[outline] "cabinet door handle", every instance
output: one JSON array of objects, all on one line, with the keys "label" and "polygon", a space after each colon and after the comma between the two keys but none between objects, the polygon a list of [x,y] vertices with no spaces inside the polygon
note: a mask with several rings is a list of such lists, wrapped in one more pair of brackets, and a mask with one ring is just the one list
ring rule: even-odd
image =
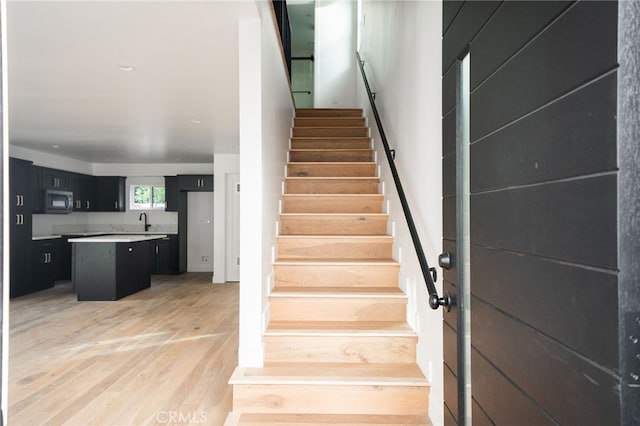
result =
[{"label": "cabinet door handle", "polygon": [[86,201],[86,209],[90,209],[90,201]]},{"label": "cabinet door handle", "polygon": [[16,214],[16,225],[20,225],[20,214]]},{"label": "cabinet door handle", "polygon": [[119,208],[118,207],[118,202],[116,201],[115,200],[114,205],[115,209]]},{"label": "cabinet door handle", "polygon": [[159,248],[156,244],[155,249],[156,254],[160,253],[159,252]]},{"label": "cabinet door handle", "polygon": [[20,195],[16,195],[16,206],[21,206],[20,201]]}]

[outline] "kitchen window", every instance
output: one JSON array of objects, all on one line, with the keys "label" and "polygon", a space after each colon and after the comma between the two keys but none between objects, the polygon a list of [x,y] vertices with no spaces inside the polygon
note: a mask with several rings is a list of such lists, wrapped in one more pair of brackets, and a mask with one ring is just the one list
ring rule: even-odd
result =
[{"label": "kitchen window", "polygon": [[162,185],[146,185],[130,184],[130,191],[129,206],[130,210],[146,210],[153,209],[164,210],[166,201],[165,196],[165,187]]}]

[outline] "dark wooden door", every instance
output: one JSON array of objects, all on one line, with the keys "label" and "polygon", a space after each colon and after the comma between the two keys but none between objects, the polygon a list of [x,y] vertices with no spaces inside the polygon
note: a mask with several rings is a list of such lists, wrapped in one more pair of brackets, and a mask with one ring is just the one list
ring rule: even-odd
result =
[{"label": "dark wooden door", "polygon": [[[460,184],[456,176],[459,105],[459,60],[468,52],[470,60],[469,117],[469,272],[471,417],[474,424],[638,424],[637,379],[630,367],[639,350],[629,347],[633,318],[637,318],[638,290],[630,291],[622,277],[633,276],[633,269],[624,267],[618,245],[629,239],[619,226],[631,216],[630,195],[620,191],[620,178],[625,176],[617,152],[621,145],[618,97],[630,89],[620,86],[619,20],[623,17],[616,2],[443,2],[443,250],[454,253],[453,268],[445,273],[445,287],[460,301],[460,240],[456,219],[461,213],[456,189]],[[444,391],[446,424],[465,424],[459,401],[460,316],[453,312],[444,315]],[[630,297],[636,302],[635,312],[627,301]],[[639,8],[625,3],[624,8],[635,8],[636,21]]]}]

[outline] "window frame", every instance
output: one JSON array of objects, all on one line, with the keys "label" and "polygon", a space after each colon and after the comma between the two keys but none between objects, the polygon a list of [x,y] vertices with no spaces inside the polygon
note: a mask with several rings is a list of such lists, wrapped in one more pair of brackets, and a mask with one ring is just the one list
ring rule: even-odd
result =
[{"label": "window frame", "polygon": [[[162,184],[136,183],[129,183],[129,200],[128,204],[129,210],[136,211],[151,210],[155,210],[164,211],[166,207],[166,185]],[[150,204],[148,205],[140,206],[134,202],[135,199],[134,194],[137,187],[145,187],[149,188],[150,198]],[[159,187],[164,188],[165,192],[165,199],[163,204],[158,206],[154,206],[154,189]]]}]

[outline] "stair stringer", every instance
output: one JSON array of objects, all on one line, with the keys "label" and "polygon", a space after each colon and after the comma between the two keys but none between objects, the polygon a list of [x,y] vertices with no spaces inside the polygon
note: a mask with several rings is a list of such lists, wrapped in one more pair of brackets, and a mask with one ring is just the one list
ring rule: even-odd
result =
[{"label": "stair stringer", "polygon": [[[370,126],[371,144],[375,157],[379,159],[377,163],[379,179],[384,192],[384,201],[389,217],[389,229],[394,235],[393,256],[400,263],[399,282],[400,287],[408,297],[407,306],[407,321],[418,335],[417,350],[417,363],[428,379],[433,384],[430,396],[430,413],[442,413],[443,399],[443,331],[442,327],[443,317],[446,313],[445,309],[432,310],[429,306],[426,286],[409,231],[398,194],[396,190],[392,173],[387,160],[381,137],[376,126]],[[434,229],[429,227],[422,218],[428,218],[431,213],[441,214],[441,200],[433,200],[429,207],[421,211],[420,204],[408,184],[409,180],[402,172],[403,168],[400,162],[402,153],[398,151],[396,157],[397,170],[420,238],[423,249],[431,266],[436,266],[432,262],[442,250],[442,229]],[[438,294],[443,294],[442,269],[438,268],[439,279],[435,282]],[[375,118],[368,104],[364,109],[364,115],[368,117],[371,123],[375,123]],[[440,216],[432,222],[442,225],[442,220]],[[437,241],[426,238],[431,235],[439,236]],[[433,184],[440,188],[441,184]],[[453,311],[448,315],[455,315]],[[433,418],[439,418],[436,414]]]}]

